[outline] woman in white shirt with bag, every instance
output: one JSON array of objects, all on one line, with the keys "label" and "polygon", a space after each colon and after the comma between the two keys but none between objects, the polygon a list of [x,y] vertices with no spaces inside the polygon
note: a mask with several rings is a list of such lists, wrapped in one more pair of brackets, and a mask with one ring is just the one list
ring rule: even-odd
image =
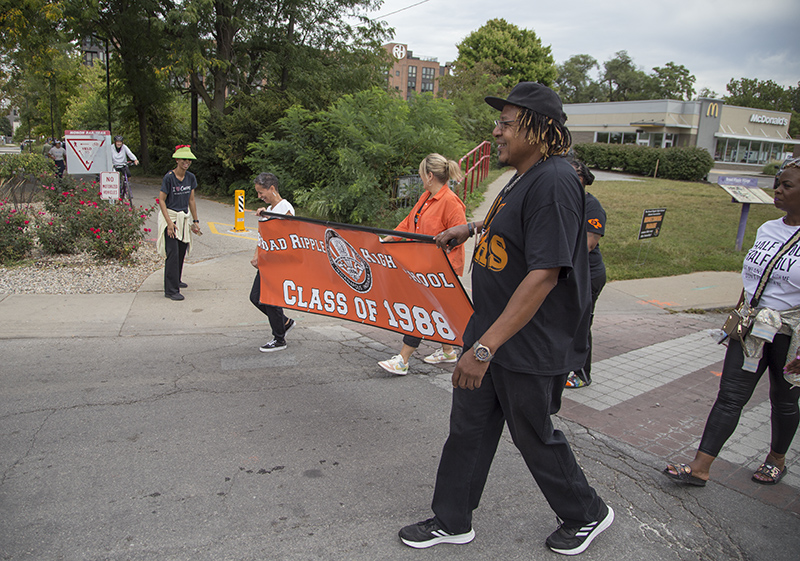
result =
[{"label": "woman in white shirt with bag", "polygon": [[678,482],[698,486],[705,486],[709,476],[710,467],[725,443],[737,427],[742,410],[751,397],[758,382],[765,371],[769,371],[772,428],[770,450],[765,460],[752,476],[754,482],[766,485],[776,485],[786,473],[785,456],[800,423],[798,400],[800,396],[800,241],[800,159],[787,161],[775,177],[774,206],[787,213],[783,218],[766,222],[759,228],[754,245],[745,258],[742,274],[744,288],[745,316],[753,317],[751,330],[741,338],[729,338],[717,399],[707,419],[700,445],[693,461],[686,464],[668,464],[662,473]]}]

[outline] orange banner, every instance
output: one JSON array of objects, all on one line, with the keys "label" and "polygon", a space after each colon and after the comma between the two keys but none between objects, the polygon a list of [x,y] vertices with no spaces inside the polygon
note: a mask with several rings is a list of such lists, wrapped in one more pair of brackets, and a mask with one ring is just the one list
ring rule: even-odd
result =
[{"label": "orange banner", "polygon": [[462,335],[473,310],[469,299],[443,251],[431,243],[412,241],[381,243],[376,233],[296,218],[273,218],[259,223],[258,263],[261,279],[261,301],[266,304],[354,321],[445,344],[462,345]]}]

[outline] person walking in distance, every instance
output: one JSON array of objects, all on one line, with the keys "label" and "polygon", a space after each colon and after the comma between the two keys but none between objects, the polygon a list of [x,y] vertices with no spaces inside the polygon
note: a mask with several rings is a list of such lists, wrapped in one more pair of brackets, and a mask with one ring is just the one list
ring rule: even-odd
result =
[{"label": "person walking in distance", "polygon": [[57,140],[52,148],[48,151],[48,155],[54,162],[57,168],[56,175],[60,178],[62,177],[66,169],[66,151],[61,142]]},{"label": "person walking in distance", "polygon": [[[589,352],[585,363],[583,367],[569,374],[566,384],[566,388],[575,389],[585,387],[591,384],[592,341],[591,327],[593,322],[595,306],[598,298],[606,283],[606,271],[599,245],[600,238],[604,236],[606,223],[606,213],[597,198],[587,191],[586,195],[586,212],[587,244],[589,255],[592,300],[589,339]],[[584,188],[593,184],[594,176],[584,162],[575,159],[571,163],[579,177]]]},{"label": "person walking in distance", "polygon": [[433,518],[400,529],[400,540],[411,547],[424,548],[443,543],[466,544],[475,538],[472,522],[505,424],[539,488],[562,523],[544,542],[554,552],[570,555],[582,553],[614,521],[614,513],[589,484],[563,433],[553,427],[551,415],[558,411],[568,373],[582,367],[587,355],[591,297],[584,208],[584,191],[574,170],[562,156],[572,142],[559,96],[539,83],[523,82],[513,88],[507,99],[487,97],[485,102],[501,112],[493,130],[500,163],[513,167],[517,173],[499,194],[484,220],[448,229],[434,238],[446,251],[451,241],[460,245],[477,232],[480,236],[473,258],[472,280],[474,312],[463,334],[464,350],[452,374],[453,391],[449,434],[441,455],[432,501]]}]

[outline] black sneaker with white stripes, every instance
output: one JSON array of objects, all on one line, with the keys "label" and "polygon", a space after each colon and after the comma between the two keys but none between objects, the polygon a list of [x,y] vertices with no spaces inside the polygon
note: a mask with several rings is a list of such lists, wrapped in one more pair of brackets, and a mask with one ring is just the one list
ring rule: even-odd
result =
[{"label": "black sneaker with white stripes", "polygon": [[475,531],[471,528],[468,532],[460,534],[451,534],[447,532],[436,522],[435,517],[427,520],[402,528],[399,533],[400,538],[403,543],[411,547],[420,549],[430,547],[441,543],[456,544],[465,544],[471,542],[475,536]]},{"label": "black sneaker with white stripes", "polygon": [[285,340],[280,340],[273,338],[271,341],[261,346],[259,349],[262,352],[272,352],[276,351],[285,350],[287,346]]},{"label": "black sneaker with white stripes", "polygon": [[592,522],[579,526],[568,526],[562,523],[557,530],[550,535],[546,540],[546,544],[552,551],[567,555],[576,555],[581,553],[586,550],[591,543],[597,536],[611,525],[614,519],[614,510],[610,507],[606,506],[606,513],[602,516],[600,520]]}]

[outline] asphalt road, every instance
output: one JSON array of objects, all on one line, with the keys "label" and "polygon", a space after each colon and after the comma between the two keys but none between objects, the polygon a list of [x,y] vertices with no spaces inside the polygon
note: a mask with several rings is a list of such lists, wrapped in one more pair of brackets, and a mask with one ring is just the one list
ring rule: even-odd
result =
[{"label": "asphalt road", "polygon": [[[201,200],[200,213],[205,233],[186,265],[186,301],[166,301],[158,271],[134,295],[0,296],[0,559],[5,560],[424,560],[546,560],[560,558],[544,546],[544,539],[558,525],[507,434],[502,438],[480,509],[475,514],[476,541],[466,546],[442,545],[423,551],[406,548],[395,536],[401,526],[427,518],[438,457],[446,435],[450,399],[449,368],[433,367],[413,358],[411,375],[394,378],[375,364],[396,351],[400,337],[376,329],[296,312],[288,313],[298,321],[285,352],[261,354],[257,347],[268,339],[267,321],[247,300],[252,277],[253,233],[230,234],[231,208]],[[615,523],[583,555],[583,559],[647,560],[796,560],[800,545],[800,520],[797,515],[713,482],[703,489],[678,487],[660,475],[663,459],[575,422],[559,419],[591,483],[618,514]],[[644,313],[669,328],[680,316],[651,306],[629,316],[634,326]],[[134,193],[148,196],[155,187],[140,186]]]}]

